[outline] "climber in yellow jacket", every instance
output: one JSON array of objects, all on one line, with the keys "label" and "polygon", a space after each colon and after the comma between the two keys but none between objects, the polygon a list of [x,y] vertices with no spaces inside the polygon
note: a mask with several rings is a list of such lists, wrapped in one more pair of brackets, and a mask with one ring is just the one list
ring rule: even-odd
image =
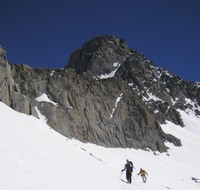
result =
[{"label": "climber in yellow jacket", "polygon": [[141,176],[144,183],[146,183],[147,179],[146,175],[148,175],[148,173],[144,170],[141,168],[140,167],[140,172],[136,175],[140,175]]}]

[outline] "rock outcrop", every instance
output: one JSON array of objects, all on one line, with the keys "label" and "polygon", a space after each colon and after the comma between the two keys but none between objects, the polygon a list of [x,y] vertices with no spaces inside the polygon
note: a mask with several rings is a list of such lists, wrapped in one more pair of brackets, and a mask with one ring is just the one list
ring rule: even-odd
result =
[{"label": "rock outcrop", "polygon": [[[69,138],[75,138],[84,142],[89,142],[108,147],[131,147],[139,149],[149,149],[162,152],[167,151],[165,144],[166,140],[178,146],[182,145],[179,139],[163,132],[159,123],[164,123],[169,120],[181,126],[185,126],[177,109],[195,112],[199,118],[200,92],[199,84],[194,82],[187,82],[182,80],[177,76],[167,71],[157,67],[149,60],[145,56],[134,50],[130,49],[125,41],[118,39],[113,36],[99,36],[84,44],[82,48],[75,51],[71,56],[69,62],[64,69],[50,69],[32,68],[26,65],[8,64],[5,51],[1,48],[0,55],[0,100],[17,111],[38,117],[42,115],[46,117],[47,123],[55,130]],[[45,94],[48,101],[38,98]]]},{"label": "rock outcrop", "polygon": [[12,77],[10,71],[10,67],[7,61],[6,55],[6,51],[2,48],[0,46],[0,100],[9,106],[10,106],[10,101],[12,89]]}]

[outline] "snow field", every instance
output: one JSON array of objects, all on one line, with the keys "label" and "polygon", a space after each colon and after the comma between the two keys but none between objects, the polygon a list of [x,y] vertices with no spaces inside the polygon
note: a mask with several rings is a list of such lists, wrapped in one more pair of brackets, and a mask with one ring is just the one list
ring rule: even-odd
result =
[{"label": "snow field", "polygon": [[[170,148],[168,153],[149,152],[140,150],[115,148],[106,148],[87,143],[85,144],[73,139],[67,139],[53,130],[39,119],[16,112],[0,102],[0,189],[5,190],[62,190],[66,189],[71,190],[133,190],[160,190],[164,189],[179,190],[196,190],[200,188],[200,183],[196,183],[190,178],[194,177],[200,179],[200,119],[180,111],[186,127],[182,128],[169,122],[165,125],[161,126],[166,133],[172,134],[181,139],[183,147],[175,147],[169,143],[165,144]],[[121,169],[123,169],[126,159],[130,159],[136,168],[133,173],[133,180],[132,184],[126,184],[119,179],[120,177],[125,180],[125,172],[121,173]],[[141,167],[145,169],[149,175],[147,177],[147,183],[143,184],[140,176],[136,176]]]}]

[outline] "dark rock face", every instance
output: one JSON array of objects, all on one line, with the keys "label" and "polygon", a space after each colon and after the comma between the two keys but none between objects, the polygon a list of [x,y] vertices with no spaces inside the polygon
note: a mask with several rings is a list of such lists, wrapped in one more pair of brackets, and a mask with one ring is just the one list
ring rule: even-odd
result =
[{"label": "dark rock face", "polygon": [[4,49],[0,48],[0,101],[1,101],[5,103],[10,106],[10,96],[12,89],[11,75],[9,67],[6,56],[6,51]]},{"label": "dark rock face", "polygon": [[[100,36],[95,38],[83,45],[81,49],[75,51],[70,58],[68,65],[65,67],[71,67],[81,74],[87,73],[87,77],[98,79],[101,75],[105,75],[110,73],[116,69],[115,77],[121,77],[127,84],[133,88],[135,92],[139,95],[146,104],[154,113],[157,119],[161,124],[168,120],[178,125],[184,126],[183,122],[177,109],[186,110],[184,111],[193,110],[199,118],[200,116],[199,110],[200,104],[200,91],[199,84],[191,81],[184,81],[179,77],[161,68],[156,67],[153,63],[140,53],[129,48],[126,42],[118,39],[113,36]],[[86,55],[91,55],[84,61],[81,59]],[[76,52],[80,52],[80,56],[75,56]],[[84,70],[79,68],[84,64]]]},{"label": "dark rock face", "polygon": [[[48,124],[54,129],[60,133],[70,138],[74,137],[84,142],[91,142],[100,145],[111,147],[130,147],[146,149],[147,147],[153,150],[165,151],[168,149],[163,145],[168,135],[164,134],[154,117],[146,108],[146,106],[123,80],[115,78],[112,78],[108,80],[100,81],[84,79],[73,70],[69,69],[65,70],[55,70],[52,76],[47,74],[52,72],[45,69],[37,73],[35,69],[29,70],[21,73],[21,78],[26,78],[30,80],[23,81],[20,92],[27,96],[31,94],[33,108],[31,110],[35,109],[35,107],[40,110],[41,114],[46,116]],[[42,94],[44,91],[53,102],[57,102],[58,106],[48,102],[36,102],[35,98]],[[19,65],[14,65],[13,69],[18,69]],[[14,109],[19,110],[19,107],[15,105]],[[118,98],[121,98],[117,105],[116,104]],[[17,81],[17,79],[14,75],[14,80]]]},{"label": "dark rock face", "polygon": [[[0,99],[15,110],[38,117],[41,114],[45,116],[49,125],[55,130],[69,138],[75,138],[84,142],[89,142],[109,147],[130,147],[144,149],[149,149],[162,152],[168,150],[164,143],[166,140],[173,143],[177,146],[181,145],[181,141],[171,135],[163,133],[159,123],[164,123],[168,120],[176,124],[184,126],[184,124],[177,109],[186,110],[184,111],[193,110],[199,117],[200,95],[200,91],[199,84],[192,82],[187,82],[182,80],[177,76],[157,67],[143,55],[129,48],[124,40],[120,40],[112,36],[99,36],[84,44],[82,48],[75,51],[71,56],[68,65],[63,69],[34,69],[25,65],[8,64],[6,58],[5,52],[1,50],[0,79]],[[45,93],[52,102],[42,101],[35,99]]]},{"label": "dark rock face", "polygon": [[124,62],[126,59],[127,54],[129,54],[129,49],[125,41],[124,40],[120,40],[116,38],[113,36],[100,36],[95,38],[90,41],[85,43],[81,49],[77,49],[71,56],[69,62],[66,67],[67,68],[72,68],[74,69],[80,74],[84,72],[87,72],[87,76],[92,78],[93,77],[99,76],[102,74],[108,74],[114,70],[116,66],[112,64],[116,63],[120,64]]},{"label": "dark rock face", "polygon": [[199,111],[200,106],[199,95],[199,91],[200,89],[198,84],[194,82],[188,82],[181,80],[178,76],[174,75],[168,71],[156,67],[150,62],[147,59],[142,61],[133,59],[133,60],[125,62],[119,69],[116,75],[121,76],[123,80],[127,81],[127,82],[137,93],[143,100],[149,108],[153,111],[155,115],[157,120],[161,123],[165,123],[166,119],[178,125],[184,126],[183,122],[177,109],[188,111],[193,110],[198,118],[200,116]]}]

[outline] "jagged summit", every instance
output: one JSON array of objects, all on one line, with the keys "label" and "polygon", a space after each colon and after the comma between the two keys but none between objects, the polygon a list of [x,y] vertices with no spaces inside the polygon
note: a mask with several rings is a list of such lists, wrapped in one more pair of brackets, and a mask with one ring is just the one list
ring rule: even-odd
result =
[{"label": "jagged summit", "polygon": [[[140,96],[149,108],[153,111],[157,118],[162,124],[167,119],[179,125],[184,126],[176,109],[183,109],[185,110],[191,108],[197,116],[200,116],[199,105],[200,107],[199,86],[196,82],[188,82],[183,80],[178,76],[172,73],[171,72],[155,66],[146,56],[128,47],[127,43],[123,39],[119,39],[114,36],[103,35],[96,37],[85,43],[81,49],[77,49],[72,55],[67,66],[69,68],[73,68],[78,74],[87,73],[86,76],[94,79],[103,79],[113,77],[122,78],[127,84],[133,88],[136,93]],[[192,99],[190,104],[188,103],[188,99]]]},{"label": "jagged summit", "polygon": [[66,67],[67,68],[73,68],[78,74],[86,73],[89,77],[97,79],[104,75],[108,75],[115,70],[115,71],[122,65],[128,62],[133,64],[137,67],[137,63],[145,63],[144,67],[149,66],[154,64],[140,53],[128,47],[128,46],[125,40],[116,38],[115,36],[104,35],[102,36],[98,36],[87,42],[79,49],[75,50],[72,54]]},{"label": "jagged summit", "polygon": [[102,74],[108,74],[113,71],[112,70],[116,69],[114,64],[118,64],[120,65],[126,60],[130,53],[130,51],[126,42],[122,39],[117,39],[117,38],[113,36],[103,35],[104,36],[100,36],[96,37],[89,41],[84,44],[81,49],[77,49],[77,50],[73,52],[66,67],[69,67],[74,69],[79,73],[87,72],[87,75],[89,75],[92,77],[98,76]]},{"label": "jagged summit", "polygon": [[5,56],[0,65],[0,97],[2,101],[14,109],[21,112],[35,116],[39,118],[45,117],[48,124],[54,129],[65,136],[87,142],[110,147],[129,147],[156,150],[162,152],[168,150],[164,142],[169,141],[180,147],[181,143],[177,138],[163,132],[159,124],[169,121],[181,126],[185,126],[180,115],[180,111],[184,111],[188,113],[193,113],[196,117],[200,118],[200,89],[199,85],[193,82],[188,82],[183,80],[179,77],[161,68],[156,67],[150,60],[142,54],[128,47],[127,43],[122,39],[118,39],[114,36],[102,35],[94,38],[86,43],[72,54],[65,69],[37,69],[8,63]]}]

